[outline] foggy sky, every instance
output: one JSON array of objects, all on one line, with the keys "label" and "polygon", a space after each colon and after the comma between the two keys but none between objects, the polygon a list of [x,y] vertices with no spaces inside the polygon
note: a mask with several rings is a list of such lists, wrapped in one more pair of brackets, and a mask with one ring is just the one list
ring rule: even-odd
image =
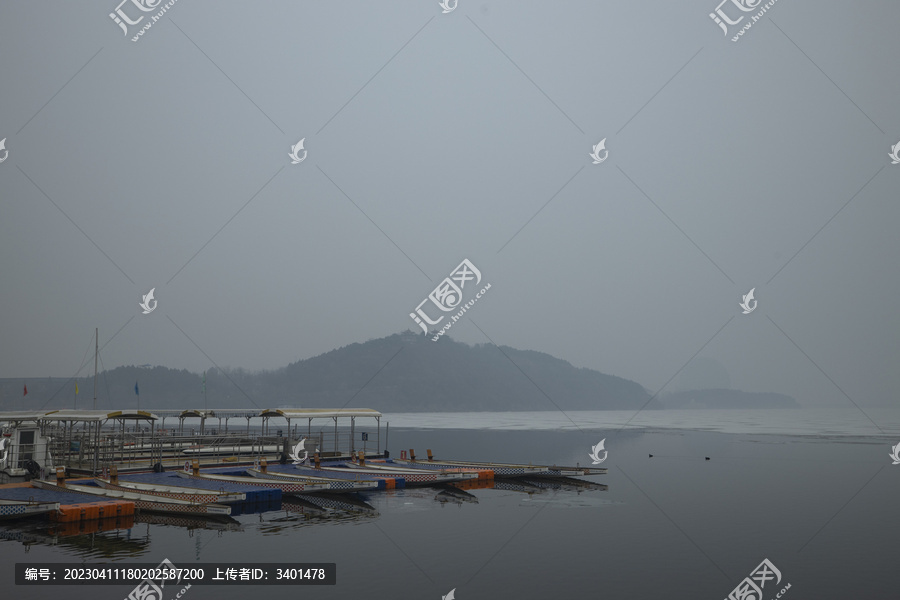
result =
[{"label": "foggy sky", "polygon": [[[621,2],[480,2],[460,0],[456,11],[443,15],[437,2],[177,2],[134,44],[109,17],[115,1],[5,3],[0,8],[0,136],[9,152],[0,176],[0,377],[73,376],[92,352],[94,327],[99,327],[103,366],[154,364],[196,371],[219,366],[271,369],[339,347],[417,327],[408,314],[466,257],[493,287],[448,333],[453,339],[548,352],[573,364],[635,380],[655,394],[695,356],[725,367],[709,376],[743,390],[788,393],[808,407],[893,404],[900,379],[900,320],[896,311],[900,169],[887,155],[900,138],[900,69],[895,46],[900,4],[779,1],[735,44],[710,19],[716,0]],[[610,158],[595,166],[587,153],[604,137]],[[758,309],[741,315],[740,298],[755,286]],[[137,303],[153,287],[159,307],[145,316]],[[293,166],[287,152],[303,137],[308,157]]]}]

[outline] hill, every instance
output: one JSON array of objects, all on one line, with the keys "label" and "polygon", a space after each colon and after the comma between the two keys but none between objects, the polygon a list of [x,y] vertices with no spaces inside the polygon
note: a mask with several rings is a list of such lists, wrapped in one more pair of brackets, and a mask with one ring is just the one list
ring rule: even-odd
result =
[{"label": "hill", "polygon": [[[544,353],[487,344],[471,346],[443,337],[437,344],[424,335],[406,332],[350,345],[270,371],[253,373],[240,369],[209,370],[206,376],[206,403],[211,408],[332,407],[369,407],[388,412],[447,411],[490,411],[640,409],[651,396],[636,382],[574,365]],[[202,375],[182,370],[128,366],[102,372],[98,379],[97,408],[135,408],[140,400],[141,408],[202,408],[204,403]],[[0,410],[19,410],[22,406],[22,383],[28,384],[29,394],[24,401],[24,409],[72,408],[75,401],[75,379],[43,378],[0,380]],[[77,407],[90,409],[93,401],[93,377],[78,377]],[[133,393],[136,380],[139,384],[140,398]],[[654,399],[645,408],[661,408]]]}]

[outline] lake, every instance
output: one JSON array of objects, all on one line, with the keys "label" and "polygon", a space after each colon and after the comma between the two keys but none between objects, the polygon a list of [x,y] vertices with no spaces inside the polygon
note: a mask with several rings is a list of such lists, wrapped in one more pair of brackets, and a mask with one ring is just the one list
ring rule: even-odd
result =
[{"label": "lake", "polygon": [[900,517],[894,506],[900,496],[900,465],[892,465],[891,446],[900,443],[900,410],[866,410],[871,420],[855,409],[751,411],[644,411],[626,425],[633,412],[390,414],[383,419],[390,422],[388,445],[393,457],[412,447],[422,459],[428,447],[440,458],[589,466],[591,447],[605,438],[608,474],[584,479],[609,486],[606,490],[568,488],[549,489],[509,486],[450,494],[434,488],[415,488],[360,495],[374,509],[329,516],[295,509],[237,516],[233,527],[217,530],[138,522],[129,530],[53,538],[45,525],[0,524],[0,574],[6,593],[16,598],[126,598],[133,585],[25,588],[13,585],[13,563],[66,562],[160,563],[165,557],[181,568],[196,563],[332,562],[337,564],[337,585],[300,588],[275,586],[193,586],[181,596],[190,600],[208,598],[345,598],[440,599],[454,588],[457,600],[509,598],[526,599],[559,598],[724,599],[766,558],[781,574],[780,582],[767,581],[762,596],[769,600],[790,583],[782,598],[896,598],[900,581],[894,550]]}]

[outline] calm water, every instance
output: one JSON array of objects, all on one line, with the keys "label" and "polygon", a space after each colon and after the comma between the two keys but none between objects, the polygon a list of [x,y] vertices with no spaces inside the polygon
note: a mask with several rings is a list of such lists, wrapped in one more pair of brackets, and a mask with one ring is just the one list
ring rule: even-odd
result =
[{"label": "calm water", "polygon": [[[784,576],[778,590],[769,583],[763,596],[768,600],[788,582],[792,586],[783,598],[900,598],[900,578],[895,549],[900,523],[900,465],[891,466],[890,447],[900,441],[900,411],[866,411],[888,435],[883,435],[859,411],[786,411],[658,411],[643,413],[624,430],[620,428],[632,413],[568,413],[578,428],[561,413],[390,415],[389,447],[395,457],[402,449],[415,448],[421,457],[431,447],[437,457],[560,464],[589,463],[590,447],[606,437],[609,474],[589,479],[609,486],[607,491],[472,489],[470,498],[454,498],[428,487],[363,495],[374,510],[333,518],[285,510],[237,517],[232,527],[220,531],[141,523],[128,531],[52,539],[39,529],[28,528],[31,541],[0,540],[4,592],[16,598],[125,598],[133,586],[21,589],[12,585],[13,562],[153,562],[166,558],[183,567],[195,562],[336,562],[338,584],[330,587],[192,587],[182,598],[244,598],[265,593],[267,598],[440,598],[455,587],[457,599],[620,598],[721,600],[766,557]],[[1,533],[9,539],[24,529],[6,526]]]}]

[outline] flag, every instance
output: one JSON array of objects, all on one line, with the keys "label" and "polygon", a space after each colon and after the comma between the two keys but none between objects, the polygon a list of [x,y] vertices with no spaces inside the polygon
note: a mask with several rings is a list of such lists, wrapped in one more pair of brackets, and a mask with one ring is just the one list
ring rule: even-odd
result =
[{"label": "flag", "polygon": [[76,381],[75,386],[75,393],[77,396],[78,392],[78,386]]},{"label": "flag", "polygon": [[23,392],[23,397],[27,395],[28,391],[27,390],[27,384],[23,384],[24,394]]},{"label": "flag", "polygon": [[138,383],[136,380],[134,391],[135,389],[135,394],[139,396],[139,392]]}]

